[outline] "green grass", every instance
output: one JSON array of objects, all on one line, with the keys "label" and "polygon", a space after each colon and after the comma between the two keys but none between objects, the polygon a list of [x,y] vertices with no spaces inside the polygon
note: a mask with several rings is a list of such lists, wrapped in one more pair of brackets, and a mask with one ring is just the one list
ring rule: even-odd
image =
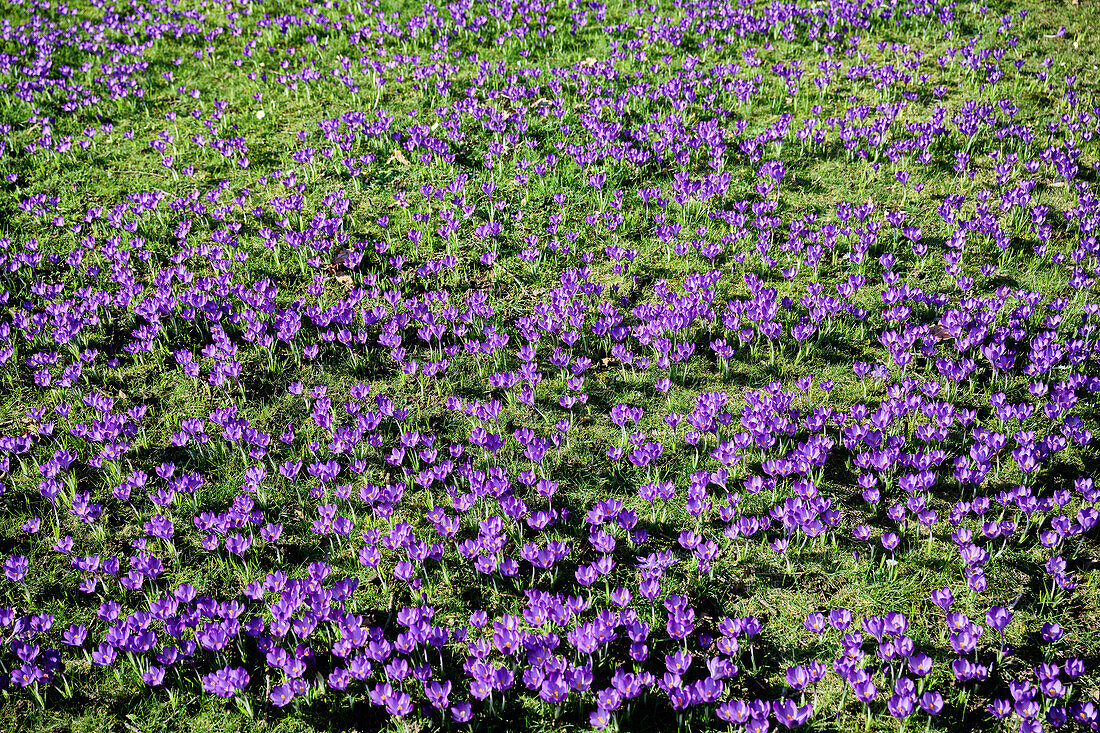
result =
[{"label": "green grass", "polygon": [[[12,127],[0,175],[17,174],[15,183],[0,179],[0,229],[12,251],[33,236],[41,253],[68,256],[90,232],[101,242],[115,233],[102,222],[86,223],[79,234],[48,222],[64,215],[66,227],[83,220],[89,206],[103,206],[104,216],[129,193],[162,191],[166,199],[139,219],[123,246],[134,248],[137,235],[149,254],[148,263],[132,259],[134,279],[155,292],[155,273],[171,264],[180,219],[192,219],[190,242],[207,241],[224,224],[212,214],[243,195],[225,220],[241,223],[235,251],[248,254],[233,282],[278,282],[276,309],[295,300],[330,307],[352,287],[385,291],[398,253],[416,264],[452,253],[458,265],[434,277],[407,278],[404,292],[448,291],[450,304],[485,293],[495,315],[486,319],[511,336],[504,356],[478,359],[460,350],[440,380],[403,376],[386,348],[359,349],[354,360],[339,342],[321,343],[321,356],[297,359],[284,345],[271,368],[264,350],[243,340],[244,328],[223,322],[245,365],[241,388],[231,380],[222,388],[185,376],[170,354],[187,348],[201,363],[204,378],[213,362],[198,353],[212,339],[209,324],[172,316],[144,364],[121,351],[142,321],[128,310],[81,336],[79,348],[98,348],[102,355],[84,370],[84,384],[116,399],[116,409],[149,404],[144,435],[124,460],[123,473],[175,461],[179,472],[201,471],[199,511],[225,511],[244,480],[247,460],[212,431],[207,455],[169,439],[184,418],[203,417],[233,401],[255,428],[271,433],[265,520],[286,526],[278,547],[258,549],[244,572],[251,581],[279,564],[299,576],[311,561],[333,564],[333,576],[355,575],[357,612],[375,616],[381,625],[395,607],[417,602],[358,563],[356,537],[371,526],[389,526],[362,508],[350,539],[331,546],[308,529],[316,516],[274,465],[292,459],[315,460],[304,446],[327,438],[286,384],[327,385],[336,413],[360,380],[395,398],[410,414],[407,423],[447,444],[467,441],[471,424],[441,399],[507,402],[496,425],[552,434],[558,421],[572,419],[568,442],[550,454],[544,470],[562,485],[554,507],[568,507],[576,519],[602,497],[619,497],[643,519],[649,552],[675,548],[680,528],[696,526],[681,500],[697,452],[674,437],[661,417],[669,411],[689,413],[702,392],[725,391],[735,418],[749,393],[776,382],[791,390],[798,376],[816,376],[809,397],[795,399],[799,409],[886,399],[885,384],[852,374],[852,362],[889,362],[876,337],[882,330],[879,255],[895,251],[903,279],[928,293],[960,297],[942,269],[943,239],[951,233],[936,212],[945,195],[966,196],[961,216],[975,216],[975,197],[982,189],[999,190],[989,152],[1018,153],[1022,162],[1047,142],[997,141],[988,125],[971,146],[973,178],[954,173],[955,152],[968,145],[950,121],[968,99],[1010,100],[1019,108],[1014,118],[1037,128],[1069,111],[1059,87],[1048,89],[1033,77],[1043,59],[1052,58],[1051,81],[1076,73],[1081,96],[1097,92],[1094,6],[993,3],[985,13],[974,3],[957,6],[952,40],[928,30],[925,18],[872,19],[853,57],[839,40],[834,57],[846,66],[823,93],[811,83],[825,55],[822,41],[784,41],[777,33],[699,50],[703,35],[693,29],[675,47],[662,39],[642,43],[648,58],[615,61],[619,76],[597,79],[594,70],[653,15],[630,15],[630,5],[610,5],[603,20],[569,33],[571,10],[557,5],[546,16],[559,28],[524,58],[522,41],[494,39],[506,28],[490,16],[481,37],[459,32],[445,48],[423,31],[414,38],[386,43],[386,57],[353,46],[343,32],[292,26],[287,32],[254,24],[264,7],[254,5],[240,38],[226,32],[209,42],[215,61],[192,55],[209,43],[167,35],[150,43],[137,79],[146,91],[67,113],[57,95],[40,95],[33,104],[5,95],[0,122]],[[658,303],[653,284],[664,280],[678,296],[688,275],[704,267],[699,253],[678,256],[656,238],[652,215],[636,191],[658,185],[669,200],[675,170],[708,173],[708,156],[700,146],[682,165],[672,158],[640,164],[603,161],[582,171],[555,143],[578,144],[589,114],[605,123],[621,119],[631,126],[676,115],[686,130],[713,116],[698,102],[677,110],[669,98],[632,101],[621,111],[591,103],[596,96],[623,94],[643,71],[648,82],[661,83],[678,74],[689,53],[703,66],[740,63],[737,78],[766,80],[748,105],[723,90],[713,104],[724,104],[745,121],[744,134],[727,133],[722,165],[732,175],[725,201],[758,200],[756,171],[764,160],[782,160],[787,168],[773,215],[780,218],[768,268],[757,254],[733,262],[733,245],[714,261],[723,272],[712,305],[719,316],[728,300],[749,295],[744,276],[751,272],[796,304],[813,281],[835,296],[835,284],[860,271],[868,278],[855,302],[869,311],[865,325],[846,315],[800,359],[789,345],[775,352],[757,336],[752,347],[739,347],[725,370],[708,345],[718,337],[737,342],[717,323],[695,321],[674,340],[697,344],[687,363],[672,365],[672,387],[667,398],[653,389],[660,372],[618,364],[606,340],[586,334],[580,348],[595,361],[584,385],[589,405],[570,413],[557,405],[568,390],[548,362],[551,344],[539,346],[545,381],[538,387],[538,411],[510,401],[486,382],[489,374],[517,368],[515,319],[534,314],[559,288],[561,271],[591,265],[590,281],[627,300],[623,314],[642,303]],[[724,546],[710,575],[699,574],[686,556],[667,573],[665,593],[687,593],[705,631],[714,632],[722,616],[759,615],[765,630],[755,643],[758,672],[731,683],[735,697],[778,697],[787,664],[831,657],[840,648],[831,630],[822,640],[802,627],[807,613],[842,606],[858,616],[903,609],[915,644],[938,661],[930,687],[943,691],[950,710],[933,721],[933,728],[992,729],[984,707],[993,696],[1006,696],[998,682],[1025,676],[1040,660],[1035,635],[1040,623],[1057,618],[1067,628],[1057,656],[1080,655],[1094,667],[1100,650],[1095,538],[1089,540],[1076,560],[1081,587],[1053,604],[1040,603],[1046,554],[1030,542],[1011,544],[988,570],[989,589],[976,597],[964,589],[961,562],[941,522],[932,541],[905,537],[893,573],[861,556],[850,529],[866,521],[880,534],[893,526],[883,514],[869,516],[855,486],[856,471],[839,445],[826,467],[820,490],[843,510],[838,540],[790,550],[790,567],[758,539],[743,548],[723,539],[715,512],[702,525]],[[27,694],[4,697],[0,730],[317,730],[398,727],[360,699],[353,704],[330,693],[307,708],[275,711],[265,701],[252,719],[200,692],[194,678],[165,693],[77,661],[68,672],[75,693],[69,700],[51,691],[44,711]],[[521,138],[538,143],[534,149],[462,116],[464,139],[452,142],[454,163],[424,161],[385,135],[358,136],[347,155],[374,155],[353,179],[318,124],[352,110],[385,110],[394,118],[392,131],[432,122],[431,111],[469,95],[507,115],[526,107],[529,123]],[[1047,257],[1034,256],[1026,220],[1007,224],[1014,243],[1004,258],[995,243],[971,234],[961,272],[976,278],[975,293],[988,297],[1000,285],[1070,298],[1066,323],[1084,307],[1048,254],[1077,246],[1061,214],[1079,204],[1072,185],[1039,178],[1031,201],[1048,205],[1055,229]],[[80,576],[44,544],[23,535],[20,525],[37,512],[48,523],[37,489],[41,475],[24,460],[5,479],[9,489],[0,513],[0,549],[25,554],[40,543],[28,588],[37,608],[55,614],[55,629],[89,619],[96,606],[75,589]],[[261,240],[260,226],[276,227],[271,199],[296,193],[270,176],[295,172],[306,198],[300,217],[291,212],[289,227],[296,231],[322,211],[325,195],[344,190],[350,201],[344,227],[349,243],[366,243],[361,268],[323,268],[325,294],[306,296],[315,271],[284,245],[277,259]],[[900,66],[913,55],[876,44],[903,43],[924,52],[912,74],[929,74],[888,131],[897,160],[872,152],[870,160],[849,149],[831,132],[823,144],[805,144],[794,136],[806,118],[842,116],[856,102],[872,108],[902,101],[901,90],[843,73],[855,63]],[[967,698],[959,697],[945,661],[951,650],[941,635],[942,615],[928,600],[929,590],[951,585],[959,596],[956,607],[978,622],[989,606],[1018,600],[1006,640],[1022,650]],[[837,202],[874,202],[875,213],[902,210],[933,245],[921,263],[888,224],[859,267],[847,261],[851,240],[843,235],[815,269],[804,264],[791,280],[780,269],[797,264],[781,246],[792,220],[816,214],[815,227],[838,222]],[[148,501],[139,507],[141,517],[111,497],[107,473],[81,469],[78,482],[105,505],[105,533],[96,534],[64,512],[50,532],[73,535],[86,553],[126,555],[153,511]],[[7,433],[31,429],[21,418],[28,408],[73,401],[70,425],[93,418],[77,390],[38,387],[23,360],[48,346],[49,330],[33,344],[12,338],[17,355],[4,367],[0,414]],[[474,607],[496,615],[521,609],[525,582],[491,587],[466,564],[432,576],[431,599],[440,620],[460,625]],[[234,597],[242,590],[240,565],[202,552],[186,503],[176,508],[179,560],[166,571],[165,588],[190,582],[203,594]],[[607,410],[619,402],[643,407],[647,440],[661,440],[665,453],[648,470],[610,464],[604,451],[621,440]],[[1011,33],[1019,41],[998,66],[1004,76],[994,84],[936,59],[981,32],[978,48],[1004,45],[997,16],[1027,8],[1031,12]],[[445,184],[467,173],[466,195],[475,212],[450,244],[430,233],[440,224],[436,200],[430,225],[410,220],[427,209],[420,186]],[[536,729],[588,728],[574,701],[559,718],[531,697],[516,695],[497,717],[479,717],[479,727]],[[831,673],[816,691],[813,727],[820,730],[853,730],[864,714],[849,694],[841,708],[842,683]],[[380,91],[358,59],[431,58],[458,66],[443,93],[410,77],[411,62],[386,71]],[[982,365],[953,399],[991,421],[987,397],[996,388],[1023,400],[1028,380],[1017,373],[1003,385]],[[1045,490],[1071,487],[1075,475],[1092,475],[1095,447],[1070,446],[1032,482]],[[668,219],[682,225],[682,238],[716,240],[732,228],[708,216],[718,205],[667,205]],[[247,143],[247,170],[191,139],[212,134],[190,111],[207,121],[220,99],[227,106],[215,129]],[[562,214],[558,238],[571,230],[582,232],[568,255],[546,254],[536,268],[519,258],[526,236],[549,238],[551,216]],[[555,69],[578,69],[586,83],[561,81],[564,114],[533,114],[552,93],[545,85],[536,98],[508,99],[509,87],[551,82]],[[652,522],[638,484],[658,477],[679,485],[664,521]],[[66,299],[88,284],[114,291],[108,272],[74,281],[63,263],[41,266],[34,274],[65,286]],[[738,145],[789,113],[795,117],[780,147],[766,142],[758,161],[741,152]],[[903,146],[920,134],[905,127],[940,119],[945,129],[930,147],[932,161],[920,166]],[[396,517],[411,522],[420,538],[433,537],[423,491],[409,489]],[[498,265],[477,264],[483,246],[473,234],[475,223],[504,221]],[[74,147],[62,154],[23,149],[43,135],[31,115],[52,117],[54,136],[72,135]],[[0,274],[10,307],[27,298],[37,310],[47,301],[30,291],[25,272]],[[769,71],[773,64],[800,57],[805,75],[793,100]],[[204,216],[164,208],[193,191],[226,187],[217,203],[207,202]],[[361,25],[374,10],[401,12],[400,21],[423,12],[421,3],[342,5]],[[623,220],[613,233],[584,218],[608,209],[609,192],[624,191]],[[930,505],[944,517],[959,495],[948,469],[933,493]],[[665,728],[678,722],[670,715],[647,718],[644,702],[621,725],[624,730]],[[595,559],[579,520],[559,529],[575,546],[571,563]],[[555,173],[516,182],[520,161],[560,156]],[[400,477],[373,449],[363,482],[391,483]],[[616,244],[639,253],[626,274],[613,271],[605,246]],[[514,442],[480,463],[523,469],[525,460]],[[1080,140],[1082,176],[1094,194],[1095,138]],[[42,216],[20,210],[20,203],[35,194],[58,196],[57,207]],[[1023,481],[1007,457],[986,491],[992,493]],[[148,147],[161,131],[173,135],[174,172]],[[181,2],[173,10],[205,12],[207,28],[226,24],[219,6]],[[352,94],[327,72],[346,56],[360,89]],[[276,78],[313,63],[321,77],[289,89]],[[217,277],[223,268],[197,255],[185,263],[196,278]],[[56,21],[102,23],[103,11],[89,4]],[[478,80],[477,63],[501,64],[517,78]],[[764,451],[751,451],[736,470],[730,487],[758,468]],[[1094,401],[1083,401],[1072,413],[1100,433]],[[91,149],[75,143],[86,127],[111,123]],[[496,169],[481,164],[490,142],[507,142]],[[742,499],[744,513],[766,512],[771,493]],[[610,586],[636,583],[635,570],[621,562]],[[909,372],[923,379],[936,375],[931,360],[916,359]],[[292,451],[277,439],[289,422],[300,433]],[[603,199],[584,181],[594,173],[607,173]],[[424,230],[432,242],[414,247],[405,236],[410,227]],[[69,48],[57,62],[79,67],[89,57]],[[56,443],[86,452],[82,441],[60,429]],[[9,5],[4,14],[15,25],[27,21],[27,9]],[[1090,672],[1077,699],[1096,696],[1097,676]],[[290,156],[304,146],[315,148],[314,162],[304,165]],[[99,66],[73,75],[74,83],[94,85]],[[742,52],[754,45],[761,65],[747,68]],[[272,15],[298,13],[310,5],[283,4]],[[385,304],[381,292],[363,297],[360,307]],[[890,730],[896,722],[876,713],[874,729]],[[668,2],[655,12],[674,19],[684,16]],[[104,368],[102,356],[114,350],[122,365]],[[673,647],[670,641],[652,644],[655,660]],[[577,592],[564,571],[555,590]],[[899,170],[913,172],[907,188],[896,181]],[[913,317],[926,320],[934,310],[915,306]],[[998,264],[994,277],[978,273],[984,263]],[[409,348],[409,357],[430,359],[425,348]],[[393,197],[403,191],[412,205],[405,211]],[[259,30],[251,57],[240,49]],[[779,312],[789,330],[799,312]],[[835,382],[827,396],[816,386],[823,378]],[[736,249],[753,251],[754,231]],[[724,728],[696,717],[688,726]],[[492,200],[506,201],[507,212],[493,213]],[[701,452],[698,469],[718,466]],[[387,450],[398,428],[386,425]],[[640,598],[635,604],[644,618],[650,610]],[[12,40],[2,43],[7,54],[19,50]]]}]

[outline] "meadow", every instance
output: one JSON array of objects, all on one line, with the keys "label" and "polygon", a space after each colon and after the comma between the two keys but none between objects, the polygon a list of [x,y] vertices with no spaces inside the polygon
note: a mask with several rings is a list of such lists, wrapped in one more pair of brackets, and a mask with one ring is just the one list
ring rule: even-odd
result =
[{"label": "meadow", "polygon": [[0,674],[0,731],[747,731],[1082,731],[1100,728],[1100,198],[1100,14],[1093,3],[912,0],[616,0],[292,1],[6,0],[0,11]]}]

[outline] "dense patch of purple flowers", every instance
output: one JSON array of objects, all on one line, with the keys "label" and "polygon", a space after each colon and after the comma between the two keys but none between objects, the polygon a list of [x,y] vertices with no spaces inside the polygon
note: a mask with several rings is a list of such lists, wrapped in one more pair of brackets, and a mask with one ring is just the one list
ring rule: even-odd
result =
[{"label": "dense patch of purple flowers", "polygon": [[[1100,113],[1075,80],[1012,59],[1026,11],[1001,17],[994,39],[959,38],[955,3],[817,3],[812,7],[702,1],[668,16],[638,5],[601,30],[610,36],[610,58],[530,69],[523,58],[551,58],[559,38],[608,21],[604,3],[460,2],[407,17],[313,6],[294,16],[226,3],[224,18],[182,17],[169,6],[77,24],[64,4],[16,3],[30,19],[6,27],[2,93],[35,113],[0,129],[0,160],[30,236],[0,238],[0,358],[7,386],[35,399],[0,435],[0,508],[6,520],[0,683],[7,695],[71,696],[78,675],[231,699],[245,712],[347,698],[401,717],[467,722],[524,699],[604,728],[653,705],[683,721],[717,719],[751,732],[804,725],[815,715],[819,685],[834,682],[873,719],[965,715],[973,692],[992,719],[1012,718],[1022,731],[1100,723],[1058,616],[1025,633],[1012,625],[1020,598],[993,596],[988,579],[1005,549],[1026,547],[1044,573],[1034,603],[1050,610],[1072,597],[1094,546],[1100,493],[1089,471],[1096,403],[1100,200],[1088,175]],[[839,606],[808,613],[802,639],[782,639],[820,652],[790,665],[766,643],[766,618],[705,610],[683,578],[723,581],[719,569],[763,551],[786,570],[842,546],[876,578],[894,578],[924,547],[950,547],[958,583],[927,592],[940,644],[919,642],[908,607],[860,617]],[[276,116],[279,94],[333,87],[347,94],[352,110],[297,131],[292,168],[261,165],[230,104],[150,73],[144,54],[186,38],[200,46],[189,61],[257,82],[256,110]],[[59,196],[21,189],[22,161],[89,166],[119,135],[158,160],[166,186],[63,211]],[[802,156],[841,157],[856,176],[889,177],[904,194],[900,210],[843,200],[826,216],[784,204]],[[99,121],[73,140],[59,115],[107,118],[106,109],[140,107],[154,90],[173,95],[166,128],[147,135]],[[118,378],[149,366],[220,406],[181,417]],[[945,155],[960,184],[991,172],[989,187],[944,195],[923,219],[904,208]],[[358,194],[394,167],[425,170],[423,185],[387,192],[394,204],[364,216]],[[1059,112],[1041,124],[1019,119],[1005,77],[1060,95]],[[853,346],[849,398],[833,397],[837,380],[805,371],[838,342]],[[278,382],[300,416],[271,418],[251,374],[312,374],[313,380]],[[578,505],[578,441],[610,486],[606,496]],[[953,111],[937,103],[946,73],[977,79],[984,93]],[[461,583],[503,600],[457,613],[447,600]],[[865,44],[859,36],[891,25],[926,35],[910,44]],[[766,66],[794,42],[825,46],[816,74],[793,56]],[[364,56],[333,59],[304,23],[344,39]],[[1050,287],[1006,282],[1002,275],[1029,257]],[[853,93],[843,115],[825,116],[818,101],[839,84]],[[765,362],[784,378],[746,388],[735,372]],[[603,400],[614,373],[647,396]],[[458,48],[515,49],[521,62],[488,61]],[[203,183],[197,172],[231,168],[249,184]],[[407,106],[382,94],[397,84],[420,96]],[[43,582],[63,587],[64,612],[49,604]],[[1010,639],[1026,639],[1040,663],[1024,663]],[[336,366],[377,376],[349,387]],[[714,374],[717,390],[696,389],[699,370]],[[280,59],[259,73],[253,54]],[[193,567],[218,579],[202,588]],[[921,40],[945,51],[926,59]],[[942,287],[920,276],[942,271]]]}]

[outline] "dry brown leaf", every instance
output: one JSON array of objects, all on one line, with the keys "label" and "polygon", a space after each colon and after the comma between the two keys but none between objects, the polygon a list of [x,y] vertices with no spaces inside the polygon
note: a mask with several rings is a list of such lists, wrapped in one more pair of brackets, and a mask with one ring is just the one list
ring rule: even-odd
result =
[{"label": "dry brown leaf", "polygon": [[334,249],[330,259],[330,267],[334,272],[337,267],[342,266],[348,267],[348,258],[355,253],[353,249],[345,245],[342,245]]},{"label": "dry brown leaf", "polygon": [[954,337],[949,330],[940,324],[934,324],[931,329],[932,334],[937,337],[938,342],[951,339]]}]

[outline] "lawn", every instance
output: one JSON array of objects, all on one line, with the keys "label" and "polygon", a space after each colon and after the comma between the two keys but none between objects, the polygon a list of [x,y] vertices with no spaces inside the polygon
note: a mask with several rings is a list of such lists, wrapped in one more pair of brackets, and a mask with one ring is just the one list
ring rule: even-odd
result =
[{"label": "lawn", "polygon": [[0,731],[734,730],[1094,731],[1100,724],[1100,185],[1100,14],[1095,3],[709,0],[643,3],[531,0],[281,3],[8,0],[0,11],[0,716]]}]

